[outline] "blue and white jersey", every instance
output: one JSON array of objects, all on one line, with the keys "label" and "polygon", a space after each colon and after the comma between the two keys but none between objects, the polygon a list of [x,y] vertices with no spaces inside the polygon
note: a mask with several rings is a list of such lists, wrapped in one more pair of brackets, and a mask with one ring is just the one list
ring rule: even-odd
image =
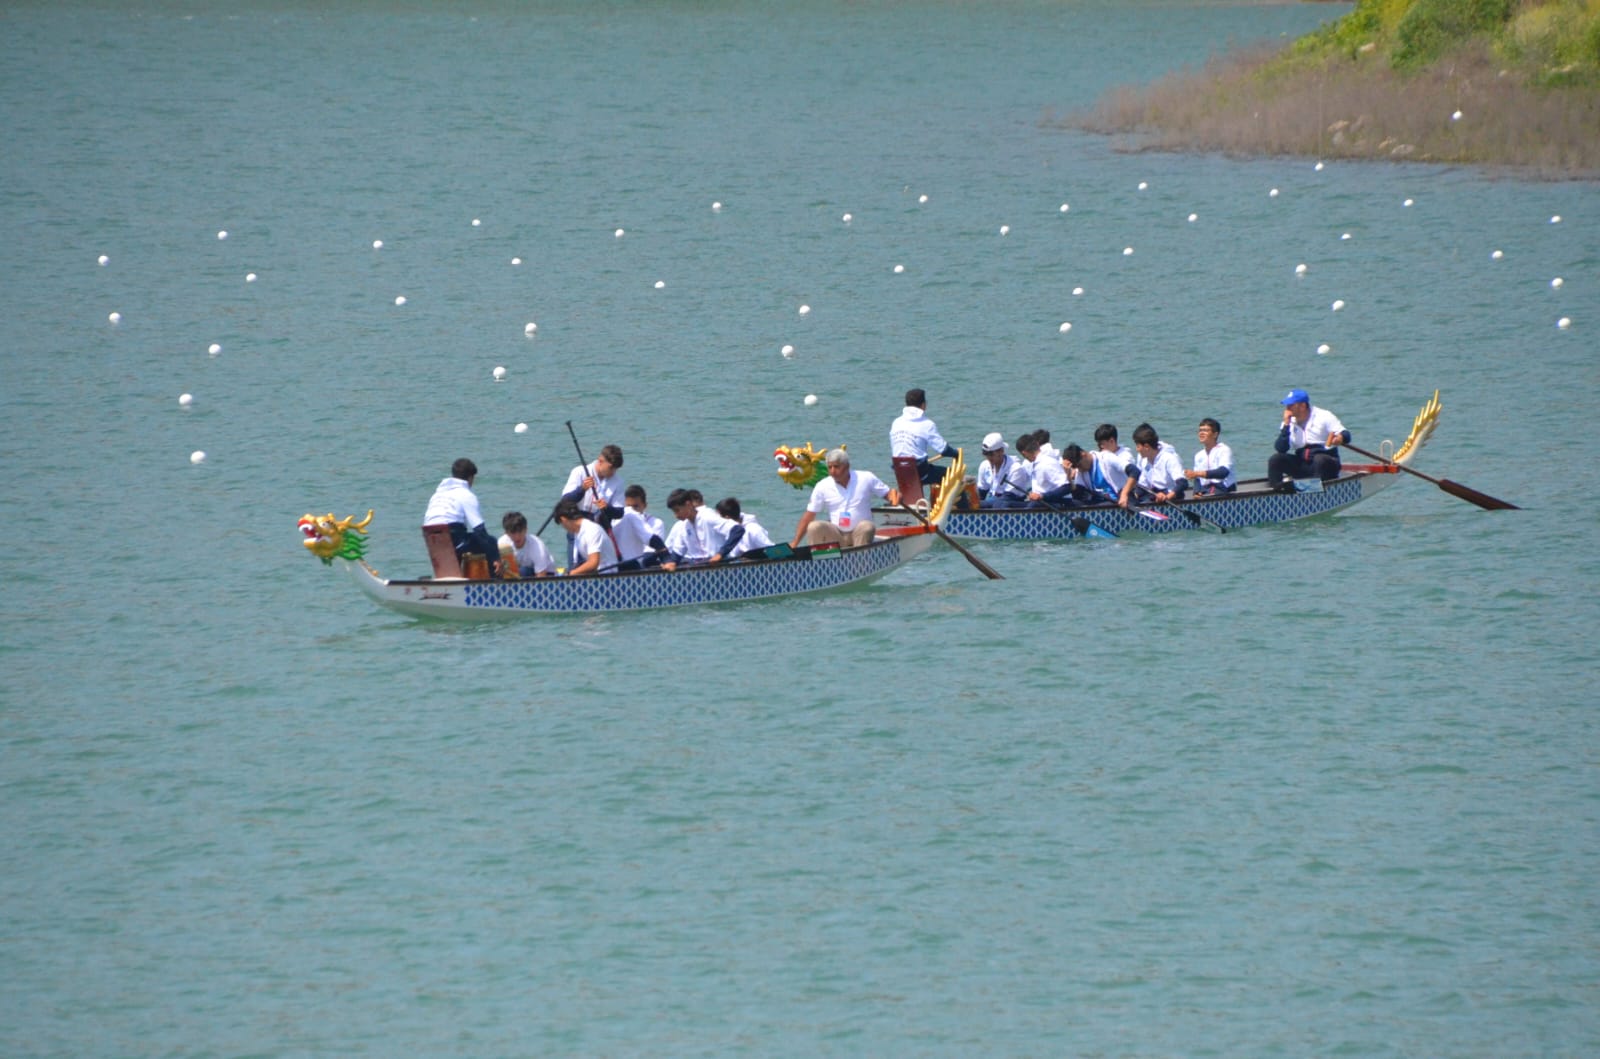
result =
[{"label": "blue and white jersey", "polygon": [[[594,477],[594,489],[584,490],[579,501],[581,509],[594,515],[603,506],[622,506],[626,485],[618,473],[614,473],[608,478]],[[581,488],[584,478],[594,475],[594,463],[573,467],[562,491],[563,496]],[[596,492],[600,499],[596,501]]]},{"label": "blue and white jersey", "polygon": [[1204,477],[1194,483],[1198,487],[1214,486],[1230,490],[1237,485],[1232,450],[1226,443],[1218,442],[1209,450],[1202,448],[1194,454],[1193,470],[1204,472],[1227,470],[1226,476],[1218,478]]}]

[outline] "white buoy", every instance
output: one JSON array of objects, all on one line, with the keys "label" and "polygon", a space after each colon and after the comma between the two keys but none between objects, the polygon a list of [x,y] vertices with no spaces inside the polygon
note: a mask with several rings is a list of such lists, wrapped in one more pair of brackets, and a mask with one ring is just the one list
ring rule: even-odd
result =
[{"label": "white buoy", "polygon": [[406,297],[402,295],[403,296],[397,296],[394,300],[394,304],[397,306],[401,306],[405,305],[407,301]]},{"label": "white buoy", "polygon": [[1569,317],[1561,317],[1557,322],[1558,329],[1566,330],[1570,328],[1571,322]]},{"label": "white buoy", "polygon": [[1072,329],[1072,324],[1069,322],[1062,322],[1058,329],[1059,333],[1064,334],[1069,333]]},{"label": "white buoy", "polygon": [[522,259],[519,257],[513,257],[511,260],[511,264],[514,266],[520,266],[522,263]]},{"label": "white buoy", "polygon": [[112,324],[119,324],[122,319],[120,312],[113,311],[108,316],[108,321]]},{"label": "white buoy", "polygon": [[852,222],[853,216],[851,213],[847,212],[842,215],[841,220],[843,223],[848,224]]},{"label": "white buoy", "polygon": [[1504,256],[1502,250],[1496,249],[1490,255],[1492,260],[1501,260]]},{"label": "white buoy", "polygon": [[537,324],[531,321],[526,324],[525,323],[524,334],[528,336],[533,336],[537,331]]},{"label": "white buoy", "polygon": [[713,201],[711,208],[714,212],[717,211],[721,211],[723,204],[719,201]]},{"label": "white buoy", "polygon": [[493,369],[493,377],[496,382],[503,381],[506,377],[507,373],[507,369],[502,366],[498,366]]},{"label": "white buoy", "polygon": [[1198,218],[1197,213],[1190,213],[1187,217],[1188,223],[1193,223],[1197,222]]},{"label": "white buoy", "polygon": [[1414,200],[1412,198],[1408,198],[1403,201],[1403,206],[1409,208],[1414,204]]},{"label": "white buoy", "polygon": [[999,229],[999,233],[1002,237],[1008,235],[1010,230],[1009,225],[1001,225]]},{"label": "white buoy", "polygon": [[807,406],[812,406],[818,403],[818,397],[814,394],[809,394],[805,396],[803,403]]},{"label": "white buoy", "polygon": [[1145,191],[1148,187],[1148,182],[1141,181],[1138,185],[1138,191]]},{"label": "white buoy", "polygon": [[184,393],[179,396],[178,401],[180,407],[187,407],[191,406],[193,399],[192,395],[188,393]]},{"label": "white buoy", "polygon": [[791,344],[786,344],[781,347],[781,355],[786,359],[792,358],[794,354],[794,346]]},{"label": "white buoy", "polygon": [[381,250],[384,245],[383,241],[381,240],[374,240],[371,245],[374,250]]},{"label": "white buoy", "polygon": [[1314,165],[1314,170],[1319,172],[1324,169],[1324,163],[1320,161]]},{"label": "white buoy", "polygon": [[1269,190],[1269,197],[1273,198],[1278,197],[1279,193],[1279,189],[1275,187]]},{"label": "white buoy", "polygon": [[1296,266],[1294,271],[1297,276],[1303,276],[1307,273],[1308,267],[1305,263],[1301,263]]},{"label": "white buoy", "polygon": [[524,422],[518,422],[514,428],[514,433],[519,434],[525,434],[528,430],[528,424]]},{"label": "white buoy", "polygon": [[1084,288],[1080,286],[1073,288],[1072,294],[1075,296],[1082,296],[1084,292]]},{"label": "white buoy", "polygon": [[803,316],[809,314],[812,308],[807,304],[801,304],[798,308],[798,314]]},{"label": "white buoy", "polygon": [[621,228],[617,228],[614,233],[614,237],[619,239],[623,238],[625,234],[625,230]]},{"label": "white buoy", "polygon": [[248,283],[254,283],[257,279],[257,274],[253,272],[246,274],[245,281]]},{"label": "white buoy", "polygon": [[1130,256],[1134,254],[1134,249],[1130,246],[1124,248],[1122,252],[1123,256]]},{"label": "white buoy", "polygon": [[1555,277],[1550,282],[1551,289],[1560,289],[1564,284],[1564,280],[1560,277]]},{"label": "white buoy", "polygon": [[108,265],[109,259],[108,255],[102,254],[97,259],[100,266]]},{"label": "white buoy", "polygon": [[896,274],[902,274],[905,270],[904,264],[896,264],[893,268],[893,272]]},{"label": "white buoy", "polygon": [[1549,223],[1554,224],[1560,224],[1562,219],[1560,215],[1553,215],[1550,219]]},{"label": "white buoy", "polygon": [[208,355],[215,356],[222,352],[222,346],[218,343],[211,343],[208,347]]},{"label": "white buoy", "polygon": [[1351,239],[1351,233],[1347,232],[1342,233],[1340,237],[1341,241],[1347,241]]},{"label": "white buoy", "polygon": [[1068,203],[1062,203],[1059,208],[1059,212],[1064,214],[1070,211],[1070,207]]},{"label": "white buoy", "polygon": [[1332,311],[1336,312],[1342,310],[1345,306],[1345,302],[1341,299],[1335,299],[1331,306]]},{"label": "white buoy", "polygon": [[478,218],[473,218],[470,224],[474,227],[479,227],[481,224],[481,220]]},{"label": "white buoy", "polygon": [[659,290],[664,289],[666,285],[664,281],[660,280],[657,280],[654,285],[655,289]]},{"label": "white buoy", "polygon": [[1323,343],[1318,346],[1316,351],[1318,355],[1327,355],[1330,351],[1330,347],[1327,343]]},{"label": "white buoy", "polygon": [[219,241],[227,239],[229,233],[225,230],[219,230],[216,237]]},{"label": "white buoy", "polygon": [[203,463],[206,458],[206,453],[202,450],[196,450],[190,454],[190,463],[197,465]]},{"label": "white buoy", "polygon": [[1459,109],[1453,112],[1451,116],[1451,121],[1460,121],[1463,115]]},{"label": "white buoy", "polygon": [[919,198],[919,204],[926,204],[929,200],[928,195],[922,194]]}]

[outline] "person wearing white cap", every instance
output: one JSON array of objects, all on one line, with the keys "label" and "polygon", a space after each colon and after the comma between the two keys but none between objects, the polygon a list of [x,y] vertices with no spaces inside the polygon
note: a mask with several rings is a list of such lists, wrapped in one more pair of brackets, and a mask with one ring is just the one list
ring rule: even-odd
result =
[{"label": "person wearing white cap", "polygon": [[944,470],[932,463],[933,459],[956,456],[959,452],[947,443],[932,420],[927,417],[925,392],[918,387],[906,391],[904,412],[890,425],[891,458],[915,458],[920,481],[925,484],[942,481]]},{"label": "person wearing white cap", "polygon": [[1007,453],[1007,444],[999,432],[993,432],[983,437],[982,446],[983,461],[979,466],[976,483],[980,508],[988,509],[1020,507],[1025,505],[1032,477],[1025,463]]},{"label": "person wearing white cap", "polygon": [[1297,388],[1291,390],[1280,403],[1283,407],[1282,427],[1274,445],[1275,452],[1268,460],[1267,478],[1271,487],[1279,491],[1293,491],[1292,479],[1319,478],[1326,481],[1337,477],[1342,469],[1337,446],[1350,442],[1351,434],[1332,412],[1313,406],[1306,391]]}]

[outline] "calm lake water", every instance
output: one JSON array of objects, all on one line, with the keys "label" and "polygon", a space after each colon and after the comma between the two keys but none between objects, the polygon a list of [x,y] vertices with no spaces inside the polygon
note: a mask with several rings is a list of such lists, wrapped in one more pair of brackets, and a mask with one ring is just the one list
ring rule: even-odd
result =
[{"label": "calm lake water", "polygon": [[[20,534],[0,559],[11,602],[0,648],[0,1054],[43,1055],[1593,1055],[1600,1052],[1596,465],[1586,438],[1600,386],[1600,189],[1440,168],[1132,154],[1054,123],[1107,90],[1337,17],[1345,6],[1258,3],[183,4],[11,5],[0,12],[1,437]],[[455,456],[475,458],[485,513],[545,513],[574,459],[567,420],[589,453],[616,442],[659,513],[674,486],[734,495],[786,535],[805,500],[772,474],[776,444],[849,444],[859,464],[887,474],[887,425],[914,384],[957,445],[1047,425],[1059,445],[1148,419],[1188,457],[1199,417],[1216,416],[1250,474],[1264,467],[1285,389],[1303,385],[1374,449],[1442,389],[1440,432],[1413,465],[1523,506],[1489,515],[1415,478],[1345,515],[1231,534],[977,547],[1007,579],[990,583],[946,549],[856,592],[711,609],[451,627],[380,612],[299,547],[300,514],[375,510],[370,557],[387,574],[425,570],[417,523]]]}]

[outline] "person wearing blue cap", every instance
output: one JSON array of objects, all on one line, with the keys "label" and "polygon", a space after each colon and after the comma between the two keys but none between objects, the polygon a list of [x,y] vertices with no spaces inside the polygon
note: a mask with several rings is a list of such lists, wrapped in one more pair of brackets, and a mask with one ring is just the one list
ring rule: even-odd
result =
[{"label": "person wearing blue cap", "polygon": [[1350,442],[1351,434],[1333,413],[1312,405],[1306,390],[1296,388],[1290,391],[1281,402],[1284,410],[1281,430],[1274,444],[1275,452],[1269,459],[1267,477],[1272,488],[1281,491],[1293,491],[1293,479],[1317,478],[1326,481],[1337,477],[1342,469],[1337,446]]}]

